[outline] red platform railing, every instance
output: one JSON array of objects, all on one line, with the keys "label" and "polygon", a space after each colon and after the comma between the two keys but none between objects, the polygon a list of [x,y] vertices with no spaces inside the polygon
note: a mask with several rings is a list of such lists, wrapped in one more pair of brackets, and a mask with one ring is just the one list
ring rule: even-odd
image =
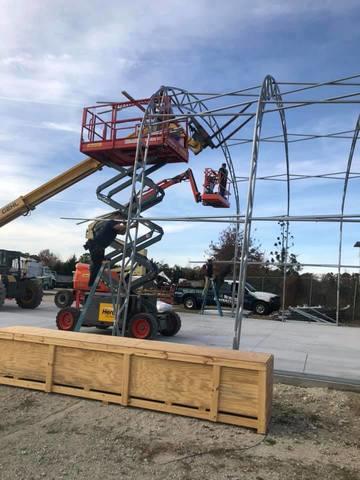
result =
[{"label": "red platform railing", "polygon": [[[111,150],[118,151],[117,155],[120,164],[131,164],[135,153],[139,131],[143,117],[133,115],[139,104],[144,105],[148,100],[139,100],[135,102],[127,102],[93,106],[85,108],[83,112],[80,148],[82,152],[101,160],[106,150],[106,157],[111,157]],[[170,118],[166,121],[160,114],[155,120],[149,141],[150,149],[154,155],[168,162],[188,162],[188,154],[187,141],[188,137],[188,123],[186,119],[179,121]],[[148,133],[147,126],[143,131],[143,136],[147,137]]]}]

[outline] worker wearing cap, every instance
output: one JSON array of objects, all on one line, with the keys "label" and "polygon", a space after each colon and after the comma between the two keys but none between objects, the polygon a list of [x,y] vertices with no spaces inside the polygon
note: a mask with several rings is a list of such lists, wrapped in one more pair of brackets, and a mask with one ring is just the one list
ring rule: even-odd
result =
[{"label": "worker wearing cap", "polygon": [[126,225],[122,222],[111,220],[97,221],[92,229],[92,234],[84,246],[84,248],[89,250],[91,261],[90,269],[89,288],[93,285],[100,268],[105,258],[105,249],[110,246],[118,234],[123,235],[126,231]]}]

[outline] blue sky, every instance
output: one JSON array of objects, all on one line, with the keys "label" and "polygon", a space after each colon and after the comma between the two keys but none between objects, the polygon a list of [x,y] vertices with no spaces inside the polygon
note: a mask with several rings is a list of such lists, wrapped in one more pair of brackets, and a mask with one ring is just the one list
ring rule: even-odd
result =
[{"label": "blue sky", "polygon": [[[0,204],[4,204],[36,187],[43,182],[80,161],[79,140],[82,107],[100,100],[121,100],[121,90],[128,90],[133,96],[148,97],[161,85],[173,85],[193,91],[229,91],[259,84],[268,72],[280,81],[323,81],[359,73],[359,30],[360,8],[356,1],[223,1],[121,1],[16,1],[0,0],[1,11],[0,28],[3,40],[0,45],[0,173],[1,177]],[[0,230],[0,247],[35,252],[48,247],[63,257],[82,253],[84,227],[59,218],[63,216],[95,216],[105,210],[95,197],[95,187],[113,173],[104,169],[37,208],[30,217],[20,218]],[[202,260],[211,240],[216,240],[223,225],[205,224],[176,224],[167,222],[163,241],[151,249],[150,255],[159,260],[183,264],[191,260]],[[291,172],[309,174],[344,170],[351,140],[318,140],[291,145]],[[337,258],[338,225],[293,224],[292,230],[296,241],[294,251],[302,262],[333,263]],[[354,128],[359,108],[354,106],[315,107],[310,111],[286,113],[289,132],[323,132]],[[292,213],[314,214],[339,212],[342,182],[318,180],[293,182]],[[147,215],[210,215],[219,212],[193,203],[189,186],[184,184],[167,191],[165,201]],[[285,186],[281,184],[258,182],[255,214],[280,214],[285,212]],[[282,145],[262,147],[258,174],[285,171]],[[211,151],[190,159],[190,164],[201,186],[204,167],[217,168],[223,160],[220,151]],[[351,245],[360,238],[360,228],[348,223],[344,228],[344,263],[358,263],[358,257]],[[256,224],[254,233],[266,252],[270,251],[278,230],[276,225]],[[247,174],[250,147],[244,146],[233,150],[233,160],[238,174]],[[357,213],[360,196],[357,181],[353,180],[349,188],[347,211]],[[164,168],[158,178],[174,175],[186,170],[186,164]],[[263,135],[279,130],[278,120],[271,118],[264,123]],[[239,184],[242,206],[246,192],[245,184]],[[359,155],[356,151],[353,170],[359,171]]]}]

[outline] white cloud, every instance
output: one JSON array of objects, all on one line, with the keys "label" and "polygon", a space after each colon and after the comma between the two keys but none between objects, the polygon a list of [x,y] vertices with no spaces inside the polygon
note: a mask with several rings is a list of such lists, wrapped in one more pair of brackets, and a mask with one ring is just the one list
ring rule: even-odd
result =
[{"label": "white cloud", "polygon": [[41,216],[36,217],[34,212],[30,217],[20,218],[13,222],[1,228],[0,233],[0,240],[1,248],[17,250],[37,254],[40,250],[48,248],[65,259],[74,253],[79,255],[84,253],[82,246],[85,241],[85,231],[86,227],[77,225],[73,223],[70,224],[52,217]]},{"label": "white cloud", "polygon": [[[2,123],[0,163],[1,186],[0,205],[25,193],[80,160],[77,138],[62,133],[80,133],[81,107],[88,102],[118,99],[122,89],[141,96],[150,95],[159,85],[173,81],[202,89],[202,82],[211,85],[206,68],[219,69],[225,91],[230,83],[239,87],[246,86],[252,72],[256,72],[257,81],[261,81],[260,71],[266,70],[291,77],[291,64],[276,54],[270,54],[271,36],[267,37],[267,30],[284,28],[285,22],[298,21],[317,15],[342,15],[358,4],[354,1],[341,2],[326,0],[320,3],[308,0],[300,2],[257,0],[230,0],[226,2],[202,0],[196,2],[156,0],[156,6],[139,0],[98,1],[88,2],[84,0],[43,2],[22,0],[1,1],[0,30],[5,41],[0,44],[0,82],[1,88],[0,119]],[[52,248],[65,256],[81,249],[83,230],[72,222],[60,221],[60,215],[94,217],[107,211],[106,207],[94,207],[96,180],[90,180],[53,199],[33,213],[32,218],[20,219],[1,230],[0,236],[3,247],[33,250]],[[184,264],[187,257],[182,249],[187,247],[192,255],[198,255],[208,244],[214,232],[208,231],[192,252],[195,237],[189,231],[194,225],[165,223],[164,245],[167,236],[183,243],[181,254],[168,253],[167,259]],[[344,161],[343,152],[322,150],[318,156],[306,151],[291,164],[294,172],[316,173],[331,169],[337,170]],[[198,205],[194,210],[189,185],[184,184],[171,189],[161,207],[151,210],[150,217],[155,210],[161,215],[184,214],[214,213]],[[221,163],[220,151],[211,156],[203,155],[191,163],[201,188],[204,167]],[[260,161],[270,173],[284,172],[283,150],[275,156],[261,157]],[[248,168],[248,156],[235,149],[234,160],[237,169]],[[317,124],[315,119],[311,127],[320,131],[342,126],[333,120]],[[271,212],[280,205],[263,198],[264,209]],[[316,196],[304,199],[303,206],[310,209]],[[233,68],[243,64],[241,78],[235,77]],[[213,60],[218,53],[218,61],[212,66],[206,56],[209,52]],[[320,198],[317,207],[326,208],[326,197]],[[221,61],[224,57],[230,70],[223,72]],[[251,61],[243,54],[251,47]],[[154,250],[161,256],[161,249],[157,245]],[[245,196],[246,188],[241,188],[241,194]],[[261,44],[254,45],[257,36]],[[304,120],[304,128],[311,126]]]},{"label": "white cloud", "polygon": [[186,223],[162,223],[161,225],[163,229],[165,234],[173,234],[186,231],[193,228],[194,227],[190,224]]},{"label": "white cloud", "polygon": [[47,128],[51,130],[56,130],[61,131],[74,133],[79,134],[79,126],[77,125],[63,123],[49,122],[43,122],[42,125],[43,128]]}]

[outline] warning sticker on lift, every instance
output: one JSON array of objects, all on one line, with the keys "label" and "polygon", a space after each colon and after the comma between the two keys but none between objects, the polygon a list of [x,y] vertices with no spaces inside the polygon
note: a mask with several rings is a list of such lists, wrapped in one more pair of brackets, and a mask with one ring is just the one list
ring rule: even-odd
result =
[{"label": "warning sticker on lift", "polygon": [[112,323],[114,320],[114,314],[113,307],[111,304],[105,303],[100,303],[99,306],[99,310],[98,321]]}]

